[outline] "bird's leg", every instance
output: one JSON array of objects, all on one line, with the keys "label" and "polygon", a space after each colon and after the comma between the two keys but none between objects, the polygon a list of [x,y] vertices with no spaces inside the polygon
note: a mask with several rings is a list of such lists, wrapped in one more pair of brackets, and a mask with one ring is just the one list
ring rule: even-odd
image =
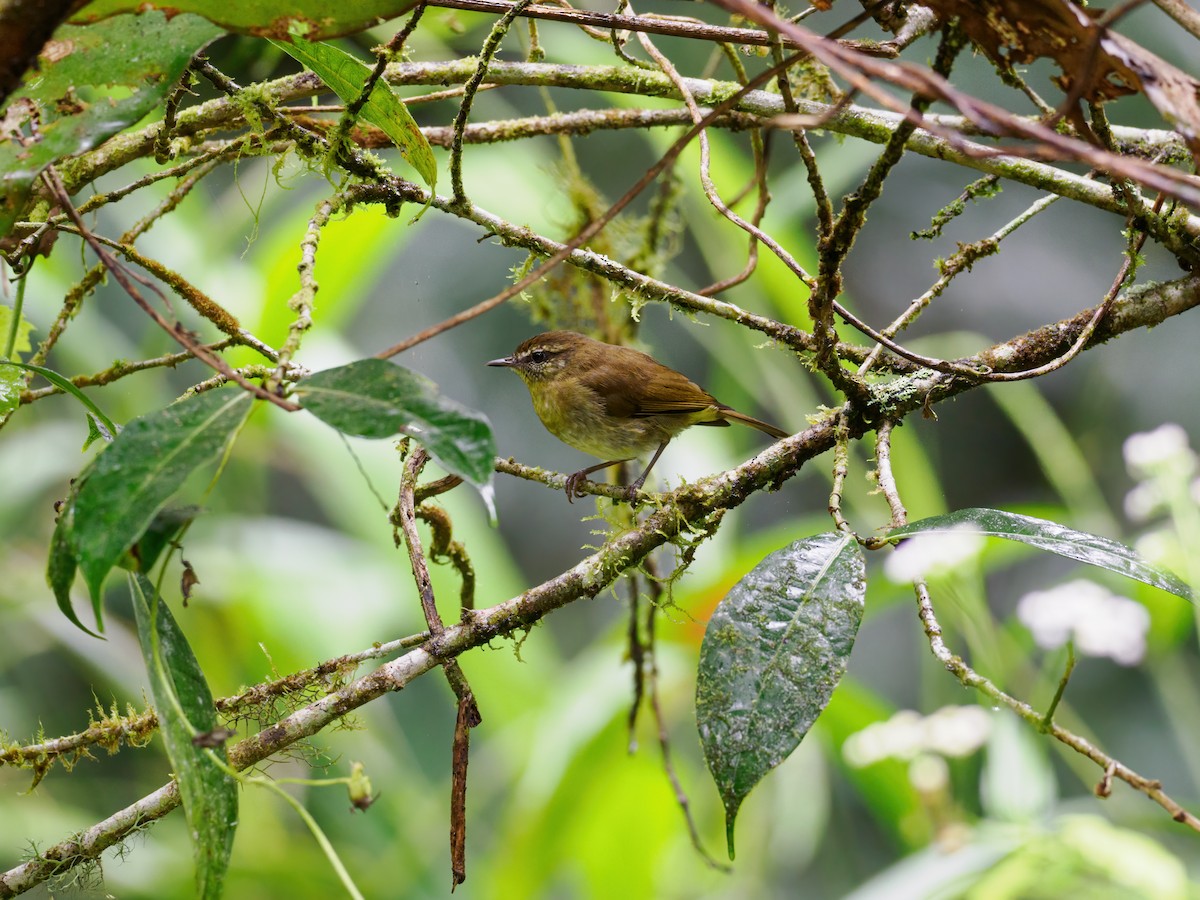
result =
[{"label": "bird's leg", "polygon": [[582,484],[586,482],[589,474],[616,464],[630,461],[630,458],[610,460],[573,473],[566,478],[565,490],[569,503],[573,503],[574,498],[586,496],[586,492],[582,490]]},{"label": "bird's leg", "polygon": [[632,503],[638,491],[642,488],[649,473],[665,449],[670,439],[663,441],[657,449],[643,473],[633,482],[627,487],[626,496],[627,501]]}]

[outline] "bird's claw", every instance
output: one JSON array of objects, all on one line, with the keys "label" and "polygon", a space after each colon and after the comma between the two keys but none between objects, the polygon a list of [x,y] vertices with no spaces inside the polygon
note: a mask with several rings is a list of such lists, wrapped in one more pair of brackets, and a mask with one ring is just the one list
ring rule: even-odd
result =
[{"label": "bird's claw", "polygon": [[585,497],[587,493],[583,486],[589,481],[586,476],[586,472],[580,471],[567,476],[564,487],[567,498],[569,503],[573,503],[574,499]]},{"label": "bird's claw", "polygon": [[[573,503],[574,499],[589,496],[585,486],[591,483],[584,472],[576,472],[566,477],[564,487],[565,492],[569,503]],[[641,485],[634,484],[627,487],[620,498],[631,504],[635,502]]]}]

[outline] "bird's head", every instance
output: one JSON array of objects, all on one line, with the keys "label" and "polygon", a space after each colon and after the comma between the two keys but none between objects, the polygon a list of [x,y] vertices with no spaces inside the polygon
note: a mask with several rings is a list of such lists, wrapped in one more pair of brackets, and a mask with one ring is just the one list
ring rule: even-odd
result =
[{"label": "bird's head", "polygon": [[573,365],[578,365],[591,346],[599,343],[583,335],[568,331],[553,331],[537,335],[523,342],[510,356],[489,361],[486,365],[511,368],[527,383],[547,382],[556,378]]}]

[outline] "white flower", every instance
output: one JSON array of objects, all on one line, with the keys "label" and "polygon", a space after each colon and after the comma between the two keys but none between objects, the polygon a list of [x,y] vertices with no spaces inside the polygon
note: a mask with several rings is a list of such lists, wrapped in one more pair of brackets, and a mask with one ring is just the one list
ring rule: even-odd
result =
[{"label": "white flower", "polygon": [[926,718],[926,747],[944,756],[964,757],[981,748],[990,737],[992,717],[983,707],[975,705],[955,705],[941,708]]},{"label": "white flower", "polygon": [[897,583],[911,582],[928,575],[951,571],[978,556],[984,545],[984,538],[973,524],[963,523],[945,532],[920,534],[903,542],[884,562],[884,571],[889,579]]},{"label": "white flower", "polygon": [[1148,532],[1137,539],[1133,544],[1133,548],[1137,554],[1156,564],[1170,568],[1179,564],[1182,556],[1178,541],[1174,533],[1168,529],[1161,529]]},{"label": "white flower", "polygon": [[887,721],[874,723],[848,737],[842,747],[843,755],[849,765],[861,768],[889,758],[910,759],[922,749],[921,715],[913,711],[903,710],[896,713]]},{"label": "white flower", "polygon": [[913,762],[933,754],[939,759],[946,756],[961,757],[974,752],[986,743],[991,729],[991,715],[978,705],[946,706],[925,717],[909,709],[899,711],[886,721],[874,723],[848,737],[842,747],[843,757],[849,765],[859,768],[887,759]]},{"label": "white flower", "polygon": [[1150,618],[1146,609],[1134,601],[1121,597],[1090,581],[1076,580],[1047,591],[1032,592],[1021,599],[1017,608],[1017,617],[1032,633],[1036,643],[1044,649],[1054,649],[1073,639],[1078,650],[1085,655],[1109,657],[1121,665],[1129,666],[1137,664],[1144,657]]},{"label": "white flower", "polygon": [[1138,484],[1126,494],[1124,502],[1124,510],[1127,518],[1134,522],[1145,522],[1150,520],[1153,516],[1164,508],[1163,500],[1153,482],[1143,482]]},{"label": "white flower", "polygon": [[943,791],[949,786],[950,774],[949,768],[944,758],[935,754],[923,753],[913,759],[909,766],[908,773],[909,781],[918,792],[925,794],[933,794]]},{"label": "white flower", "polygon": [[1196,456],[1190,447],[1187,434],[1182,427],[1174,423],[1166,423],[1149,432],[1135,433],[1124,441],[1123,451],[1127,468],[1135,478],[1147,478],[1166,469],[1184,466],[1189,473],[1195,470]]}]

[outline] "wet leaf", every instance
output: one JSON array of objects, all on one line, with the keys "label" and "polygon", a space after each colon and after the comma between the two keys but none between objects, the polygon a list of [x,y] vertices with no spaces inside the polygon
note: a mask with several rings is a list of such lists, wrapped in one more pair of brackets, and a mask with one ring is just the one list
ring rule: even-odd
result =
[{"label": "wet leaf", "polygon": [[973,526],[982,535],[1021,542],[1058,555],[1105,569],[1163,590],[1192,601],[1192,590],[1175,575],[1153,565],[1124,544],[1097,535],[1071,529],[1054,522],[995,509],[981,508],[968,508],[948,514],[926,518],[891,531],[885,537],[890,541],[921,534],[961,530],[964,525]]},{"label": "wet leaf", "polygon": [[795,749],[824,709],[844,673],[863,613],[866,582],[863,554],[854,540],[837,532],[803,539],[766,557],[732,589],[718,605],[706,629],[700,653],[696,703],[699,732],[707,763],[724,802],[730,858],[734,855],[734,822],[740,805],[754,787]]}]

